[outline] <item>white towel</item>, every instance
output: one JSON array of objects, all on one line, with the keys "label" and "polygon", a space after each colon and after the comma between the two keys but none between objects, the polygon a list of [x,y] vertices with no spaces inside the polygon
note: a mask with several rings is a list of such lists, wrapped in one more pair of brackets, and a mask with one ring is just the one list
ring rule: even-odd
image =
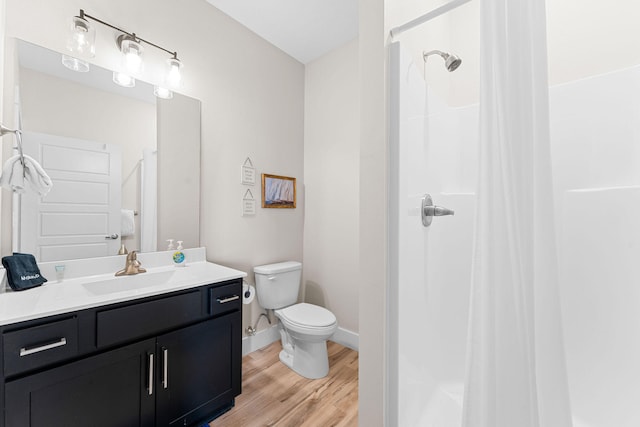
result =
[{"label": "white towel", "polygon": [[37,161],[27,155],[24,155],[24,169],[22,164],[20,155],[14,155],[4,164],[0,178],[0,186],[4,187],[18,193],[23,193],[26,191],[25,182],[43,198],[51,189],[53,184],[50,178]]},{"label": "white towel", "polygon": [[135,232],[134,212],[133,210],[121,209],[121,237],[126,237],[133,236]]}]

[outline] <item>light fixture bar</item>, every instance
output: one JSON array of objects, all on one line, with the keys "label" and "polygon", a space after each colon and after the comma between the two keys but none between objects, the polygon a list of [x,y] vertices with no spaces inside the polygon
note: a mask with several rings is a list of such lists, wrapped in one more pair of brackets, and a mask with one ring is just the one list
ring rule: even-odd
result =
[{"label": "light fixture bar", "polygon": [[138,41],[142,42],[172,55],[174,59],[177,59],[177,52],[169,50],[163,47],[149,41],[138,36],[134,33],[131,33],[111,24],[108,23],[100,19],[88,14],[82,9],[80,9],[79,17],[85,19],[90,19],[101,24],[116,30],[125,34],[129,36]]}]

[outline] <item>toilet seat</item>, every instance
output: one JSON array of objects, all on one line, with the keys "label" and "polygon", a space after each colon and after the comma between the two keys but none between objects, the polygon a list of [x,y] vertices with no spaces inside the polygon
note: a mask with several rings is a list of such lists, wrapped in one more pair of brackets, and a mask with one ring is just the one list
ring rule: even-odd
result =
[{"label": "toilet seat", "polygon": [[306,303],[299,303],[282,309],[276,310],[275,314],[279,317],[286,327],[297,332],[315,335],[325,333],[335,328],[337,320],[334,314],[330,311],[322,307]]}]

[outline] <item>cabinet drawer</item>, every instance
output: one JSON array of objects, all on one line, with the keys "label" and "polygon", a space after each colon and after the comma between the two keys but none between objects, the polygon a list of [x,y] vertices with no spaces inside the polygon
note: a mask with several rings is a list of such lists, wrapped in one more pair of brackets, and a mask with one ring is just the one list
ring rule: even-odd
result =
[{"label": "cabinet drawer", "polygon": [[217,315],[241,309],[242,300],[242,286],[240,282],[236,283],[210,288],[209,293],[209,311],[210,315]]},{"label": "cabinet drawer", "polygon": [[101,311],[96,314],[97,347],[102,347],[152,335],[193,322],[203,317],[202,310],[201,294],[199,290],[163,298],[151,301],[131,304],[126,306]]},{"label": "cabinet drawer", "polygon": [[78,337],[77,317],[62,320],[5,333],[3,339],[4,361],[4,374],[8,376],[45,366],[77,355],[78,349]]}]

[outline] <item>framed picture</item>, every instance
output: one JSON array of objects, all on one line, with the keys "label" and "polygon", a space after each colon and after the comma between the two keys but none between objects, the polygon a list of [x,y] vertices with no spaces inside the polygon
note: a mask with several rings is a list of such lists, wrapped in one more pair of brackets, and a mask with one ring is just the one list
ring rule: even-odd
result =
[{"label": "framed picture", "polygon": [[262,174],[262,208],[296,208],[296,178],[267,174]]}]

